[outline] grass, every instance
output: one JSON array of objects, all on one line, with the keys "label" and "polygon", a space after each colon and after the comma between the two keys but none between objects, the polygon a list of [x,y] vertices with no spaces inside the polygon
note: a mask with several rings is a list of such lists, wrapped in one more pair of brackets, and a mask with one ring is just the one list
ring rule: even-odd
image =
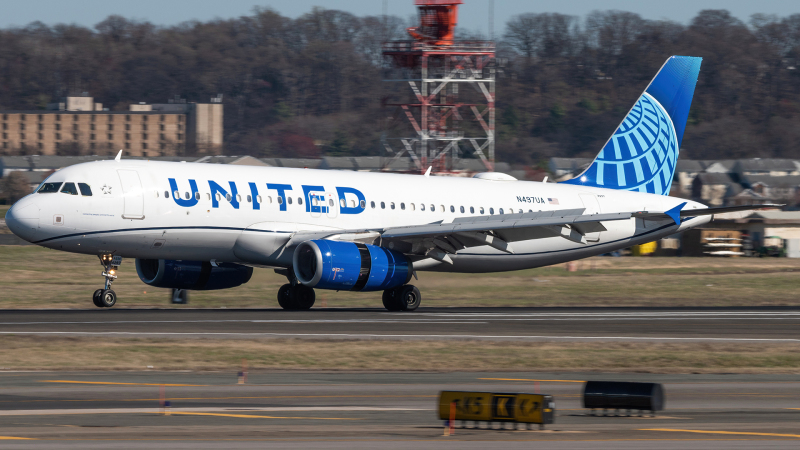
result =
[{"label": "grass", "polygon": [[[800,305],[797,293],[797,278],[800,271],[800,260],[771,258],[709,258],[597,257],[579,262],[578,272],[567,272],[563,265],[521,271],[489,274],[455,274],[419,272],[420,281],[413,281],[422,291],[424,306],[717,306]],[[102,284],[101,267],[96,257],[66,253],[34,246],[0,246],[0,308],[94,308],[89,297]],[[267,269],[256,269],[250,283],[230,290],[192,292],[189,307],[277,307],[276,292],[286,279]],[[121,267],[119,280],[113,286],[119,297],[119,307],[169,307],[167,290],[147,286],[138,279],[132,260],[126,259]],[[380,293],[339,292],[318,290],[316,306],[341,307],[381,307]]]},{"label": "grass", "polygon": [[0,364],[4,370],[143,370],[150,366],[157,370],[235,370],[244,358],[253,369],[380,371],[591,371],[601,369],[606,372],[707,373],[800,373],[800,345],[710,344],[687,343],[677,344],[625,343],[528,343],[469,341],[456,342],[430,341],[335,341],[285,340],[180,340],[67,338],[55,340],[49,337],[0,335]]}]

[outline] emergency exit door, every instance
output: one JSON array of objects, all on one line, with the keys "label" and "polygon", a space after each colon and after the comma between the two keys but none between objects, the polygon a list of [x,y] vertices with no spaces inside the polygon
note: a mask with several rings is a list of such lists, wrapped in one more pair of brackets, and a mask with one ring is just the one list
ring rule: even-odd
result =
[{"label": "emergency exit door", "polygon": [[120,179],[123,195],[124,204],[123,219],[135,219],[139,220],[144,219],[143,198],[144,198],[140,179],[138,173],[134,170],[117,170]]}]

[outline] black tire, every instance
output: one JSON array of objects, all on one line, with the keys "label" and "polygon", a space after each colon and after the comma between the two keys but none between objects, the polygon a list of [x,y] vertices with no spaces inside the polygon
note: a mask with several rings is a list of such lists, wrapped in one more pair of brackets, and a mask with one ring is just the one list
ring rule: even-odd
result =
[{"label": "black tire", "polygon": [[384,307],[389,311],[400,311],[401,309],[398,299],[399,298],[397,294],[398,290],[396,289],[388,289],[383,291],[382,300]]},{"label": "black tire", "polygon": [[278,294],[278,302],[281,307],[285,310],[291,310],[293,305],[294,291],[291,284],[285,284],[279,289]]},{"label": "black tire", "polygon": [[103,307],[109,308],[114,306],[117,300],[117,296],[113,290],[107,289],[109,290],[103,290],[99,298],[99,303],[101,303]]},{"label": "black tire", "polygon": [[103,291],[103,289],[98,289],[94,292],[93,297],[93,302],[96,307],[104,307],[104,306],[100,301],[100,297]]},{"label": "black tire", "polygon": [[293,305],[295,310],[308,310],[314,305],[315,301],[315,293],[314,289],[304,285],[299,284],[294,287],[294,298]]},{"label": "black tire", "polygon": [[405,285],[398,289],[398,299],[400,306],[403,311],[413,311],[417,309],[421,302],[421,294],[418,288],[412,285]]}]

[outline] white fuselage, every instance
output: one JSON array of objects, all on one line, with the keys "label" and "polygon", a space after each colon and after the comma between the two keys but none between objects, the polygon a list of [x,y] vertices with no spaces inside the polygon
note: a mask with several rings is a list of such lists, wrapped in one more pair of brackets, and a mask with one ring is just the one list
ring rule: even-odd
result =
[{"label": "white fuselage", "polygon": [[[392,227],[447,222],[459,217],[584,208],[584,214],[668,210],[687,200],[659,195],[561,184],[521,181],[490,181],[484,179],[206,164],[122,160],[90,162],[65,168],[54,173],[46,182],[86,183],[91,186],[92,196],[51,193],[34,193],[17,202],[6,217],[14,234],[39,245],[65,251],[89,254],[111,253],[130,258],[231,262],[270,267],[290,267],[292,252],[284,246],[294,233],[328,230],[381,230]],[[414,269],[468,272],[489,272],[524,269],[582,258],[650,241],[708,222],[712,216],[700,216],[680,223],[634,219],[604,222],[605,231],[588,234],[586,244],[546,235],[514,242],[514,255],[487,246],[462,249],[452,256],[452,265],[421,256],[415,258]],[[691,200],[683,209],[706,208]],[[194,180],[197,189],[195,194],[189,180]]]}]

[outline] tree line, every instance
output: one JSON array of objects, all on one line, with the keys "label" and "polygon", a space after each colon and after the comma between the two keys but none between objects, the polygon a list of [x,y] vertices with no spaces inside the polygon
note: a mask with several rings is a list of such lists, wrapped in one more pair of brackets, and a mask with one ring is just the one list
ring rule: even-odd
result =
[{"label": "tree line", "polygon": [[[409,38],[404,29],[410,21],[394,16],[357,16],[346,12],[316,8],[294,20],[267,8],[257,8],[249,15],[232,19],[162,26],[110,16],[92,28],[63,24],[49,26],[36,22],[24,27],[0,30],[0,110],[36,110],[63,96],[86,92],[112,109],[125,109],[133,102],[163,103],[175,97],[200,102],[222,93],[225,110],[225,154],[265,156],[379,155],[382,127],[389,112],[380,106],[388,88],[382,83],[382,41]],[[497,84],[497,159],[515,163],[536,164],[551,156],[594,156],[668,56],[676,54],[704,57],[683,145],[684,157],[703,159],[754,157],[800,157],[800,96],[800,14],[784,17],[753,15],[746,24],[724,10],[704,10],[688,24],[647,20],[631,12],[595,11],[583,18],[553,13],[527,13],[511,18],[498,38],[498,59],[502,62]],[[460,38],[482,38],[479,34],[459,29]]]}]

